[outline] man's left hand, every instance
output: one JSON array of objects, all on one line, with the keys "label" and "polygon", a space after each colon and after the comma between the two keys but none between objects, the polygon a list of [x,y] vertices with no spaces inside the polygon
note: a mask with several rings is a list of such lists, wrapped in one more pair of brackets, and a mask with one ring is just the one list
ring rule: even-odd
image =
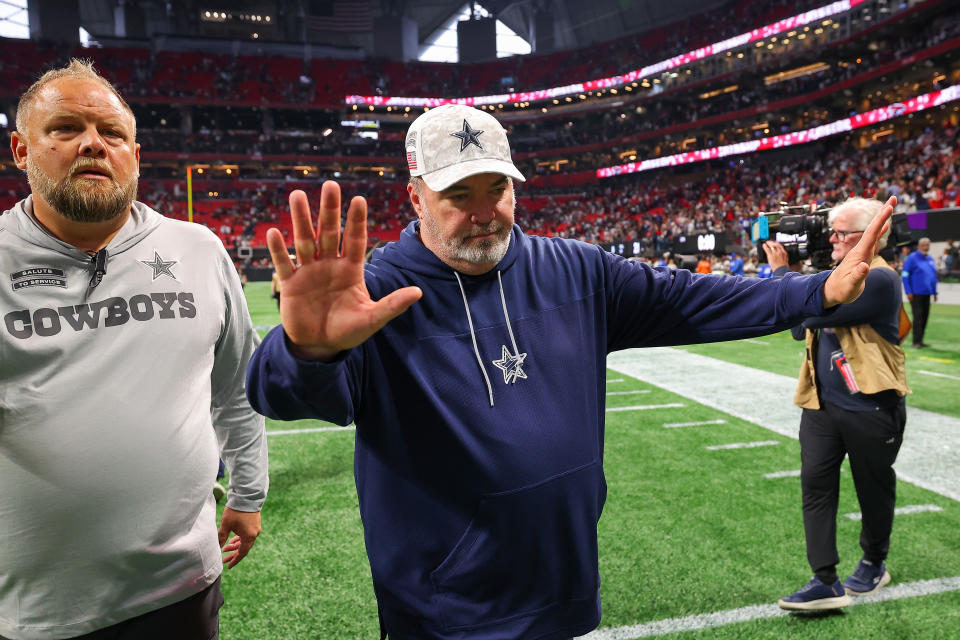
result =
[{"label": "man's left hand", "polygon": [[889,227],[889,220],[897,203],[897,197],[891,196],[878,214],[864,231],[857,245],[849,251],[825,282],[823,290],[823,305],[825,309],[841,304],[850,303],[857,299],[864,289],[866,278],[869,272],[869,263],[877,253],[879,239]]},{"label": "man's left hand", "polygon": [[[229,554],[222,558],[228,569],[232,568],[242,560],[250,550],[261,531],[261,517],[259,512],[240,512],[225,506],[218,534],[220,546],[223,552]],[[227,538],[231,532],[238,534],[227,542]]]}]

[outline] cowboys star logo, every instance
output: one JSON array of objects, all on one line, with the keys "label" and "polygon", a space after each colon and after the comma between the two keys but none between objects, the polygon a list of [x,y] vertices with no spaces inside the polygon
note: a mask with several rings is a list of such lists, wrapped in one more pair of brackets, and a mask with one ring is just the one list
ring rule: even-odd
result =
[{"label": "cowboys star logo", "polygon": [[506,346],[502,344],[502,356],[500,360],[491,361],[495,366],[502,370],[505,384],[515,383],[517,379],[528,379],[522,368],[527,353],[519,353],[512,355]]}]

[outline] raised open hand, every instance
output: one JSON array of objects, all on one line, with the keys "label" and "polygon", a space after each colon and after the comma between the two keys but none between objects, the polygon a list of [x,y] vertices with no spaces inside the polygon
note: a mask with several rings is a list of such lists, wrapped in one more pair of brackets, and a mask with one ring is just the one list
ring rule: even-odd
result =
[{"label": "raised open hand", "polygon": [[889,220],[897,203],[897,197],[891,196],[878,214],[865,229],[858,243],[849,251],[824,284],[823,295],[823,307],[828,308],[840,304],[853,302],[862,293],[869,270],[869,264],[878,251],[878,241],[889,226]]},{"label": "raised open hand", "polygon": [[358,346],[392,319],[401,314],[423,295],[419,287],[406,287],[393,292],[376,301],[372,300],[364,284],[363,267],[366,245],[366,200],[358,196],[351,199],[343,234],[342,253],[340,247],[341,192],[337,182],[327,181],[322,186],[319,218],[315,232],[306,193],[297,189],[289,197],[297,262],[296,266],[288,255],[282,234],[275,228],[267,232],[267,243],[280,283],[280,306],[281,320],[295,356],[308,360],[329,361],[342,351]]}]

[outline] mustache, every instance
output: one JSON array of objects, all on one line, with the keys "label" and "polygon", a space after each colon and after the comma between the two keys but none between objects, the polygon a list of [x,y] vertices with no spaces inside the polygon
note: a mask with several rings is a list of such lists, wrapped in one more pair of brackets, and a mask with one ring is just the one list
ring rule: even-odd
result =
[{"label": "mustache", "polygon": [[90,158],[81,157],[76,160],[71,167],[70,175],[74,176],[80,173],[92,170],[103,174],[115,181],[115,178],[112,171],[107,163]]},{"label": "mustache", "polygon": [[492,221],[484,225],[476,225],[468,237],[474,237],[483,235],[500,233],[504,227],[503,223]]}]

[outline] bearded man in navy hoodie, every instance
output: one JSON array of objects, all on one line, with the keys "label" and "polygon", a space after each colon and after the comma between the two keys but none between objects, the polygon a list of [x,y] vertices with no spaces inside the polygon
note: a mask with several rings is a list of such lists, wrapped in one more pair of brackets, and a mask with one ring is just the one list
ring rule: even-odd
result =
[{"label": "bearded man in navy hoodie", "polygon": [[493,116],[471,107],[450,105],[429,110],[412,123],[406,137],[406,156],[411,175],[408,192],[417,219],[364,266],[366,205],[362,197],[351,200],[340,249],[340,189],[330,181],[323,185],[316,230],[305,194],[296,190],[290,197],[297,261],[292,263],[279,230],[269,231],[268,245],[283,288],[281,324],[264,339],[248,368],[247,392],[254,409],[278,419],[316,418],[342,425],[356,423],[355,476],[382,631],[392,639],[564,639],[590,632],[600,621],[597,525],[606,495],[603,459],[606,354],[619,349],[738,339],[777,332],[859,296],[880,230],[892,211],[893,198],[834,272],[763,280],[695,274],[685,270],[657,269],[607,253],[598,246],[565,239],[526,236],[514,222],[514,181],[525,180],[512,162],[506,132]]}]

